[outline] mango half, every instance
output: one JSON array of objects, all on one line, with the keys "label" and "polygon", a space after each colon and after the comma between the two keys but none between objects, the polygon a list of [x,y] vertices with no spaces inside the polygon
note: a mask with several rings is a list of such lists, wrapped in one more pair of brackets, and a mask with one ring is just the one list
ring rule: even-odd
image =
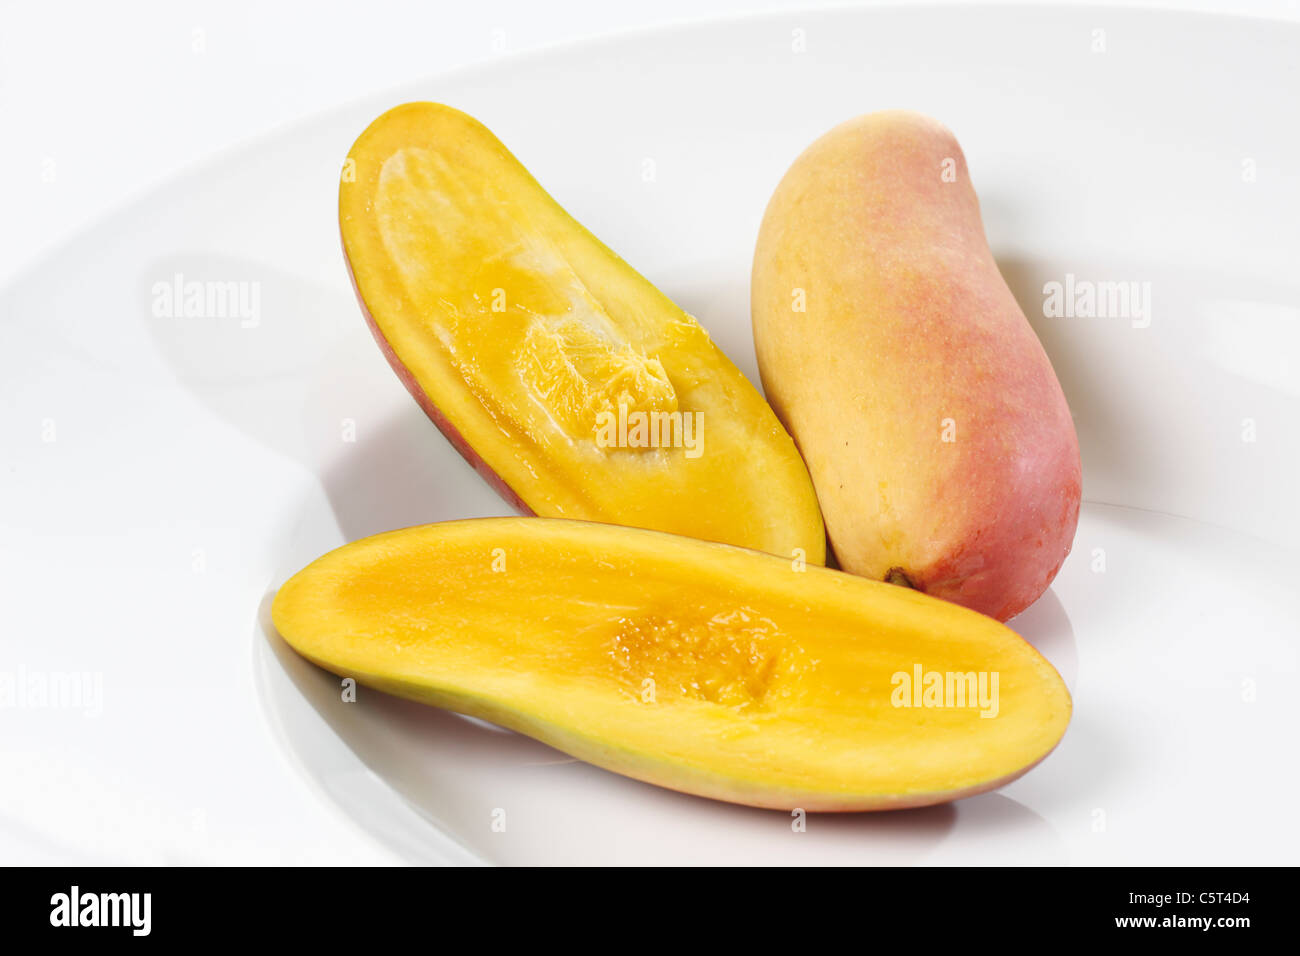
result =
[{"label": "mango half", "polygon": [[823,563],[826,537],[811,480],[792,440],[758,391],[712,342],[702,327],[568,215],[486,127],[455,109],[431,103],[411,103],[386,112],[363,133],[352,148],[340,187],[339,212],[344,252],[364,313],[382,350],[412,395],[466,459],[521,511],[542,516],[576,518],[665,530]]},{"label": "mango half", "polygon": [[273,601],[273,622],[288,644],[314,663],[369,687],[495,722],[608,770],[679,791],[758,807],[828,811],[876,810],[934,804],[999,787],[1043,759],[1063,735],[1071,713],[1071,698],[1056,671],[1033,647],[995,620],[918,592],[746,550],[663,533],[594,523],[533,518],[461,520],[395,531],[355,542],[323,556],[284,584]]}]

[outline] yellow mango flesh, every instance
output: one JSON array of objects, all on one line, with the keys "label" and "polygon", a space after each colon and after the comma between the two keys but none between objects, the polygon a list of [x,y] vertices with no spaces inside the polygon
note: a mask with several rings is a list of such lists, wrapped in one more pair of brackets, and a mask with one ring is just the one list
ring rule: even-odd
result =
[{"label": "yellow mango flesh", "polygon": [[367,686],[499,723],[603,768],[680,791],[761,807],[814,810],[872,810],[932,804],[980,792],[1010,781],[1047,755],[1064,733],[1071,711],[1069,694],[1054,668],[1018,635],[990,618],[910,590],[746,550],[657,532],[576,521],[506,518],[450,522],[396,531],[355,542],[317,560],[286,583],[273,601],[273,622],[288,643],[314,663]]},{"label": "yellow mango flesh", "polygon": [[340,192],[340,220],[346,258],[375,334],[402,380],[463,453],[511,499],[537,515],[587,519],[663,530],[789,555],[798,550],[815,564],[824,561],[824,533],[812,483],[793,443],[761,395],[710,340],[705,330],[563,211],[489,130],[465,114],[437,104],[415,103],[396,108],[375,121],[355,143]]}]

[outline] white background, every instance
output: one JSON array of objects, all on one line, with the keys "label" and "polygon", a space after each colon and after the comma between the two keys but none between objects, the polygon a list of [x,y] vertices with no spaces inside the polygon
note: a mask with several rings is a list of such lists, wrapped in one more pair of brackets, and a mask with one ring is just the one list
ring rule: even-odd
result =
[{"label": "white background", "polygon": [[[377,0],[326,3],[219,0],[212,2],[30,3],[0,2],[0,157],[0,282],[17,275],[64,239],[178,171],[292,121],[398,85],[494,57],[646,27],[767,11],[799,9],[798,3],[751,0],[659,0],[635,3],[588,0],[462,0],[456,3]],[[1154,0],[1141,6],[1224,11],[1300,19],[1300,0]],[[874,5],[821,2],[807,6]]]}]

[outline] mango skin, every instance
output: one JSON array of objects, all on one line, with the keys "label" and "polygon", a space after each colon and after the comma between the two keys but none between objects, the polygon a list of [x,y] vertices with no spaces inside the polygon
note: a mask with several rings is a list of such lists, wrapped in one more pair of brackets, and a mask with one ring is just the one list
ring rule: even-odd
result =
[{"label": "mango skin", "polygon": [[758,361],[767,397],[797,442],[812,475],[834,554],[843,569],[862,576],[901,583],[1006,621],[1044,593],[1072,547],[1081,497],[1081,465],[1073,421],[1050,361],[998,270],[986,240],[966,161],[954,136],[938,122],[917,114],[891,110],[862,116],[838,126],[807,148],[782,179],[766,210],[755,251],[751,304]]},{"label": "mango skin", "polygon": [[[674,790],[757,807],[827,811],[884,810],[946,802],[1002,786],[1043,760],[1064,735],[1072,712],[1069,692],[1050,663],[1011,630],[989,618],[910,590],[731,546],[636,528],[545,518],[491,518],[447,522],[389,532],[346,545],[318,559],[282,585],[271,606],[277,631],[299,654],[332,672],[375,689],[484,719],[523,733],[600,767]],[[920,707],[930,690],[899,691],[899,680],[920,670],[928,675],[995,681],[990,707],[940,696]]]}]

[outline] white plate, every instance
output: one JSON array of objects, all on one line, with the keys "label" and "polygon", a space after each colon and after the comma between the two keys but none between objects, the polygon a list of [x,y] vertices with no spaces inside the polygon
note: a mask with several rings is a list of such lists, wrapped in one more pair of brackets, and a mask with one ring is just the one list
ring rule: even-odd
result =
[{"label": "white plate", "polygon": [[[103,683],[101,713],[27,705],[2,711],[0,831],[12,861],[817,862],[1294,863],[1296,616],[1300,386],[1300,191],[1295,27],[1254,20],[1118,10],[940,7],[807,13],[676,29],[499,62],[351,106],[212,163],[103,223],[1,292],[5,668],[45,678],[84,670]],[[1057,753],[1000,793],[909,813],[814,818],[797,834],[786,816],[677,795],[592,769],[520,736],[364,690],[355,705],[340,701],[337,681],[291,654],[267,624],[268,597],[287,574],[334,545],[383,529],[505,510],[411,402],[367,336],[341,265],[334,208],[338,167],[352,140],[381,109],[407,99],[441,99],[484,120],[573,214],[703,322],[731,357],[756,379],[747,305],[748,264],[759,219],[773,185],[800,149],[835,122],[872,109],[906,106],[941,117],[963,142],[999,263],[1054,360],[1079,425],[1087,500],[1074,551],[1050,593],[1013,624],[1060,668],[1075,695],[1075,719]],[[1043,285],[1071,273],[1080,280],[1150,282],[1151,318],[1044,318]],[[156,315],[157,285],[185,279],[245,283],[260,294],[258,319]]]}]

